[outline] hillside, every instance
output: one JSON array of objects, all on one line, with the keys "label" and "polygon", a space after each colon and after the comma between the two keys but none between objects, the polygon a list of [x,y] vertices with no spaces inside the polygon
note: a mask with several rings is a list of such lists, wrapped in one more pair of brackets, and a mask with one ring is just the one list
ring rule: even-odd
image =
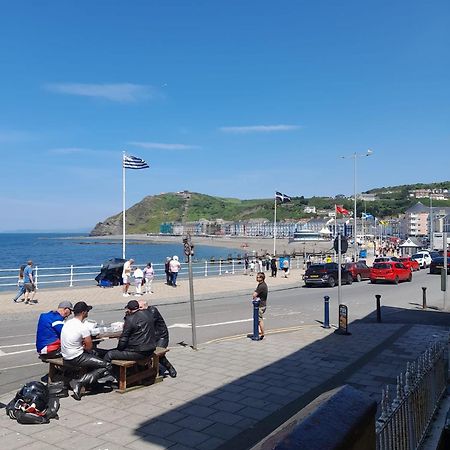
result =
[{"label": "hillside", "polygon": [[[234,198],[221,198],[198,193],[167,193],[153,196],[148,196],[128,209],[126,213],[127,233],[158,233],[162,222],[178,222],[221,219],[233,221],[261,218],[273,220],[274,210],[274,199],[262,199],[242,200]],[[442,188],[446,186],[450,189],[450,182],[431,185],[416,185],[391,187],[368,191],[377,194],[378,200],[370,202],[357,201],[357,207],[358,215],[365,211],[379,217],[393,216],[402,213],[419,200],[408,196],[408,189],[415,189],[433,187],[437,185]],[[326,210],[333,209],[335,204],[341,204],[349,210],[353,210],[353,199],[335,199],[331,197],[313,197],[308,199],[303,197],[292,197],[292,202],[284,204],[277,208],[277,220],[308,218],[316,215],[303,212],[305,205],[314,206],[319,210]],[[122,231],[122,213],[118,213],[97,224],[91,232],[91,236],[110,235],[120,235]],[[434,206],[450,206],[450,200],[445,201],[433,201]],[[427,199],[421,199],[422,203],[426,203]]]}]

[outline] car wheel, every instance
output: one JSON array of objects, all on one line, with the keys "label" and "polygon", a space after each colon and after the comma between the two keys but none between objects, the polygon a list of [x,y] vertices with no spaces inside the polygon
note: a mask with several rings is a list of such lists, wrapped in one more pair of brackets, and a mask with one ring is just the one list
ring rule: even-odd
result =
[{"label": "car wheel", "polygon": [[328,282],[329,286],[333,288],[335,285],[335,281],[334,277],[332,277],[330,276],[328,280]]},{"label": "car wheel", "polygon": [[349,275],[347,279],[347,284],[350,285],[353,283],[353,279],[352,275]]},{"label": "car wheel", "polygon": [[399,278],[397,275],[394,280],[394,282],[397,286],[399,282]]},{"label": "car wheel", "polygon": [[372,279],[369,281],[373,284],[376,284],[377,282],[377,280],[373,279]]},{"label": "car wheel", "polygon": [[361,274],[357,274],[356,279],[357,282],[361,282],[362,279]]}]

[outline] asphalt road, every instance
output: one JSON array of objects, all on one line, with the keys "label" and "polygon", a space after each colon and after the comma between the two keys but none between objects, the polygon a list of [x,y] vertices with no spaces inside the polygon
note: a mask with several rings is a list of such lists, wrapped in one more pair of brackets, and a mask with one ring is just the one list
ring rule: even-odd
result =
[{"label": "asphalt road", "polygon": [[[47,366],[38,360],[34,346],[37,315],[13,316],[3,316],[0,321],[0,394],[15,390],[28,381],[39,378],[46,374]],[[364,318],[375,310],[375,294],[382,294],[382,305],[400,308],[418,308],[422,303],[422,286],[426,286],[430,306],[443,307],[443,296],[440,290],[440,277],[431,275],[424,271],[414,273],[412,283],[405,282],[398,285],[382,284],[373,285],[366,281],[348,286],[342,286],[342,302],[349,307],[349,321]],[[320,326],[319,322],[323,320],[323,296],[330,295],[330,321],[336,325],[338,307],[337,294],[338,288],[306,288],[300,286],[269,293],[268,308],[266,315],[266,328],[268,332],[286,328],[302,326]],[[252,329],[252,309],[250,295],[234,295],[230,293],[228,297],[196,301],[197,342],[200,349],[202,343],[231,336],[250,333]],[[192,339],[189,301],[158,306],[170,329],[171,346],[186,344],[191,345]],[[121,320],[124,312],[116,306],[96,308],[91,312],[90,318],[107,323]],[[270,292],[270,277],[268,283]]]}]

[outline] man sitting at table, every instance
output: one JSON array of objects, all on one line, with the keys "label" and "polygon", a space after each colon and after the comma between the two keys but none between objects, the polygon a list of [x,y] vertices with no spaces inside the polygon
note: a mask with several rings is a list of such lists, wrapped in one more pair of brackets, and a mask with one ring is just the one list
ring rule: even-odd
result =
[{"label": "man sitting at table", "polygon": [[78,379],[73,379],[69,383],[73,391],[73,395],[76,400],[81,400],[81,387],[90,386],[101,378],[107,381],[115,381],[111,374],[111,370],[112,366],[110,361],[105,361],[92,353],[93,345],[89,328],[84,322],[88,315],[92,307],[82,301],[75,304],[73,310],[74,318],[66,322],[62,328],[61,337],[61,352],[64,362],[64,366],[76,369],[80,368],[86,368],[88,372]]},{"label": "man sitting at table", "polygon": [[61,356],[60,349],[61,343],[60,338],[65,319],[70,316],[73,310],[73,304],[69,301],[62,301],[59,304],[57,309],[41,314],[38,322],[36,336],[36,348],[40,358],[42,359],[53,358],[57,358]]},{"label": "man sitting at table", "polygon": [[139,360],[144,359],[152,355],[156,347],[155,340],[155,331],[153,322],[149,321],[146,312],[139,309],[139,303],[135,300],[130,300],[126,306],[126,315],[124,319],[124,325],[122,333],[119,339],[117,348],[108,351],[103,358],[105,362],[110,363],[113,359],[122,360]]},{"label": "man sitting at table", "polygon": [[[168,348],[169,343],[169,332],[165,322],[163,318],[158,309],[154,306],[149,306],[146,300],[139,300],[139,305],[140,309],[146,311],[149,317],[149,320],[153,322],[155,330],[156,340],[156,347]],[[177,371],[169,361],[165,355],[164,355],[159,358],[160,367],[162,375],[167,370],[169,373],[170,377],[175,378],[177,375]]]}]

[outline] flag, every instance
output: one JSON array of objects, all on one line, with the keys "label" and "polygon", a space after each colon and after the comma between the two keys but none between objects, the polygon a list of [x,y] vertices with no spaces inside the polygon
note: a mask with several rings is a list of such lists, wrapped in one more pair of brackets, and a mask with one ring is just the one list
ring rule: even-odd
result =
[{"label": "flag", "polygon": [[350,214],[348,210],[343,207],[343,205],[335,205],[336,214],[337,213],[345,215],[349,215]]},{"label": "flag", "polygon": [[149,168],[149,165],[142,159],[141,158],[129,155],[125,155],[123,159],[123,167],[126,169],[144,169]]},{"label": "flag", "polygon": [[281,192],[276,192],[276,200],[278,200],[282,203],[292,202],[291,201],[291,197],[285,194],[279,193]]},{"label": "flag", "polygon": [[362,213],[362,219],[365,220],[369,220],[374,219],[374,216],[370,214],[364,213]]}]

